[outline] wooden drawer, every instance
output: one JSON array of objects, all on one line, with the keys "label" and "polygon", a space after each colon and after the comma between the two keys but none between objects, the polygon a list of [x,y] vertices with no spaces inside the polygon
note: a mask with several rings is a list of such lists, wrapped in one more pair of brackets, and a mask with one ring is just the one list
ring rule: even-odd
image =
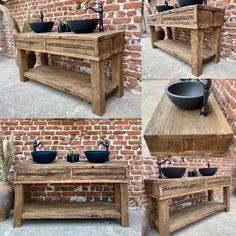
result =
[{"label": "wooden drawer", "polygon": [[34,37],[30,38],[26,38],[28,39],[22,38],[18,38],[15,40],[15,44],[16,48],[21,49],[30,50],[34,51],[35,50],[43,50],[45,49],[44,44],[44,40],[41,38],[37,38]]},{"label": "wooden drawer", "polygon": [[93,41],[80,40],[72,39],[68,39],[59,37],[57,38],[46,38],[46,43],[45,41],[46,49],[47,51],[56,52],[67,53],[80,54],[92,56],[95,56],[95,42]]},{"label": "wooden drawer", "polygon": [[24,168],[17,170],[17,171],[15,179],[17,181],[29,181],[29,180],[33,182],[34,181],[51,181],[56,180],[54,181],[63,180],[67,180],[71,178],[71,173],[70,169],[43,169],[37,168],[39,169],[29,169]]},{"label": "wooden drawer", "polygon": [[82,169],[73,169],[73,180],[105,180],[103,181],[110,180],[123,180],[127,179],[126,173],[126,169],[124,168],[117,168],[113,169],[107,168],[99,168],[101,169],[95,168],[84,168]]}]

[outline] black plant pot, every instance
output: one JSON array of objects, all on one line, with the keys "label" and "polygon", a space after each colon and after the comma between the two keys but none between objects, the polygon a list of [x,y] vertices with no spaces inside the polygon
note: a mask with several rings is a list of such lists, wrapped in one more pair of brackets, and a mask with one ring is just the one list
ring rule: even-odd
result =
[{"label": "black plant pot", "polygon": [[204,0],[178,0],[178,3],[180,7],[182,7],[186,6],[199,4],[202,5]]}]

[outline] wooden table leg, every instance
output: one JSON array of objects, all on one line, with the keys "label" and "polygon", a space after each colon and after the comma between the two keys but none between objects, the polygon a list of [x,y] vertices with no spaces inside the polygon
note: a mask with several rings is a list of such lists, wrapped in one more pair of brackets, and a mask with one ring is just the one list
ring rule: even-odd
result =
[{"label": "wooden table leg", "polygon": [[160,236],[169,236],[170,234],[170,224],[169,205],[169,201],[167,200],[161,200],[159,201],[158,202],[158,212],[159,228]]},{"label": "wooden table leg", "polygon": [[124,227],[128,227],[129,225],[128,207],[128,193],[127,184],[122,183],[121,185],[120,183],[120,203],[121,219],[121,225]]},{"label": "wooden table leg", "polygon": [[19,184],[15,185],[15,194],[14,211],[13,228],[20,227],[21,227],[22,223],[22,213],[24,201],[24,188],[22,184]]},{"label": "wooden table leg", "polygon": [[118,86],[118,89],[114,95],[115,96],[119,98],[123,97],[124,93],[123,76],[123,62],[122,53],[118,53],[117,55],[113,56],[111,60],[112,64],[112,80],[113,84]]},{"label": "wooden table leg", "polygon": [[158,48],[153,44],[158,41],[157,34],[155,27],[156,26],[150,26],[150,34],[151,40],[152,48]]},{"label": "wooden table leg", "polygon": [[228,185],[227,187],[223,187],[223,202],[226,206],[225,211],[228,212],[230,211],[230,188]]},{"label": "wooden table leg", "polygon": [[120,205],[120,184],[114,184],[114,201],[115,203],[119,203]]},{"label": "wooden table leg", "polygon": [[214,200],[213,195],[213,190],[208,190],[208,201],[213,201]]},{"label": "wooden table leg", "polygon": [[48,54],[46,53],[40,53],[40,57],[41,65],[48,65]]},{"label": "wooden table leg", "polygon": [[91,61],[91,77],[92,97],[92,107],[93,113],[100,116],[104,114],[105,112],[105,88],[104,65],[104,61]]},{"label": "wooden table leg", "polygon": [[203,60],[203,31],[201,30],[191,30],[191,47],[192,69],[192,73],[193,75],[198,76],[202,74]]},{"label": "wooden table leg", "polygon": [[23,82],[29,81],[28,80],[24,75],[24,73],[28,71],[29,68],[28,67],[27,61],[26,50],[17,49],[18,57],[19,70],[20,74],[20,80]]},{"label": "wooden table leg", "polygon": [[30,201],[30,185],[29,184],[25,184],[24,187],[23,191],[24,189],[24,202],[27,203]]},{"label": "wooden table leg", "polygon": [[172,28],[171,27],[168,27],[166,28],[167,32],[167,38],[169,39],[173,39],[172,32]]},{"label": "wooden table leg", "polygon": [[212,51],[215,55],[215,57],[213,61],[214,63],[218,63],[220,60],[220,54],[221,38],[221,27],[216,27],[212,29],[212,49],[211,49]]}]

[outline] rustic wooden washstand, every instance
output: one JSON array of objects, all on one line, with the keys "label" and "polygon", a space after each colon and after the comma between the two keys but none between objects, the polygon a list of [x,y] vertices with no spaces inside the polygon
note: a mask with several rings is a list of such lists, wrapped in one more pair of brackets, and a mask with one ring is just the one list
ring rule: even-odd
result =
[{"label": "rustic wooden washstand", "polygon": [[[192,66],[192,75],[198,76],[202,74],[202,64],[208,61],[213,60],[214,63],[218,63],[220,60],[220,51],[221,33],[221,29],[224,23],[224,14],[225,10],[223,9],[208,6],[198,5],[192,5],[158,13],[148,16],[147,19],[148,25],[150,26],[152,47],[155,48],[159,48],[183,60]],[[191,30],[191,45],[175,40],[173,40],[172,33],[172,28],[182,28]],[[203,49],[203,36],[204,30],[208,29],[212,30],[211,31],[212,41],[212,45],[211,50]],[[155,26],[163,27],[167,27],[167,39],[162,40],[158,40],[156,31]]]},{"label": "rustic wooden washstand", "polygon": [[[108,31],[106,32],[95,32],[87,34],[82,34],[66,33],[60,34],[56,32],[44,33],[20,33],[14,35],[15,43],[18,53],[19,60],[20,80],[25,83],[28,79],[34,80],[73,95],[78,96],[92,103],[92,109],[94,114],[102,116],[105,112],[105,98],[113,94],[118,97],[122,97],[124,93],[122,75],[123,77],[123,69],[122,54],[124,47],[124,31]],[[70,71],[54,66],[48,66],[48,54],[51,54],[91,60],[91,79],[88,74]],[[41,65],[32,69],[27,68],[26,55],[26,50],[34,51],[40,53]],[[104,61],[110,59],[111,59],[112,69],[112,81],[108,80],[105,80],[105,74]]]},{"label": "rustic wooden washstand", "polygon": [[[85,218],[112,218],[121,219],[121,226],[129,226],[128,213],[128,192],[127,188],[128,178],[128,167],[126,162],[122,161],[111,161],[100,164],[96,164],[85,161],[74,163],[69,163],[65,161],[58,161],[48,164],[37,164],[32,161],[24,161],[16,166],[14,178],[15,194],[14,216],[13,227],[20,227],[22,224],[22,219],[59,219],[72,218],[76,219]],[[52,184],[54,183],[68,183],[81,184],[85,183],[89,184],[96,183],[108,183],[114,185],[114,203],[107,202],[95,203],[97,202],[85,203],[65,203],[61,202],[55,203],[29,203],[29,186],[32,184]]]}]

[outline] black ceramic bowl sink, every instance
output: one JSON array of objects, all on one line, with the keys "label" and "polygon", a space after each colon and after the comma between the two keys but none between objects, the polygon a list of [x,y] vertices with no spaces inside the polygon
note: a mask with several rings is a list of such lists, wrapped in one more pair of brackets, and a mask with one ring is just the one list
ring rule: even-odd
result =
[{"label": "black ceramic bowl sink", "polygon": [[49,163],[53,162],[55,159],[57,155],[57,152],[55,151],[34,151],[30,154],[32,154],[33,160],[34,162],[42,164]]},{"label": "black ceramic bowl sink", "polygon": [[161,168],[161,170],[163,174],[166,178],[180,178],[185,174],[186,168],[180,167],[163,167],[165,168]]},{"label": "black ceramic bowl sink", "polygon": [[79,20],[75,20],[69,21],[67,23],[70,29],[75,33],[89,33],[93,32],[96,28],[98,24],[99,20],[97,19],[83,19]]},{"label": "black ceramic bowl sink", "polygon": [[202,176],[211,176],[215,175],[216,171],[217,173],[217,168],[209,167],[207,168],[199,168],[199,171]]},{"label": "black ceramic bowl sink", "polygon": [[174,104],[178,107],[185,110],[190,110],[194,109],[199,108],[202,106],[203,102],[203,90],[204,92],[203,86],[199,82],[191,81],[182,81],[170,85],[166,87],[166,93],[168,97],[171,101]]},{"label": "black ceramic bowl sink", "polygon": [[96,163],[103,163],[110,160],[109,159],[110,152],[108,151],[93,150],[91,151],[86,151],[84,152],[86,157],[89,162]]},{"label": "black ceramic bowl sink", "polygon": [[54,25],[54,22],[39,22],[35,23],[29,23],[30,27],[33,31],[37,33],[41,33],[50,32],[52,29]]},{"label": "black ceramic bowl sink", "polygon": [[156,8],[157,11],[160,12],[170,10],[175,8],[173,6],[161,5],[157,5]]},{"label": "black ceramic bowl sink", "polygon": [[178,0],[178,3],[180,7],[189,6],[187,5],[192,5],[201,4],[202,5],[203,4],[203,0]]}]

